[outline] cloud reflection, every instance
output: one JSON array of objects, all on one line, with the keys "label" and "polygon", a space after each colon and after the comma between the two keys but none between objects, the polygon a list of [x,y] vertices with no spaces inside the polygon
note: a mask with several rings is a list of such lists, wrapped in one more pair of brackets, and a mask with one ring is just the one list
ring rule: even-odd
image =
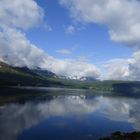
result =
[{"label": "cloud reflection", "polygon": [[90,98],[86,98],[86,96],[58,96],[46,101],[41,101],[37,102],[31,101],[24,104],[12,103],[14,104],[5,105],[0,107],[0,140],[16,140],[18,136],[19,135],[25,130],[30,128],[38,124],[42,121],[52,116],[77,116],[81,117],[84,115],[86,115],[98,112],[108,119],[115,121],[119,121],[131,123],[136,128],[134,129],[140,130],[140,99],[127,98],[99,97]]},{"label": "cloud reflection", "polygon": [[7,105],[0,107],[0,139],[3,140],[16,140],[18,135],[22,133],[23,131],[24,130],[32,127],[38,124],[43,120],[46,119],[51,116],[56,116],[75,115],[82,115],[93,112],[99,107],[99,99],[97,98],[92,99],[94,100],[85,100],[85,96],[77,96],[61,97],[62,96],[53,99],[53,100],[41,102],[40,103],[32,102],[28,102],[24,104],[13,104]]},{"label": "cloud reflection", "polygon": [[112,120],[116,121],[120,121],[132,123],[134,128],[135,128],[135,129],[140,131],[140,99],[128,98],[104,98],[104,102],[106,102],[106,106],[102,112],[103,113],[107,116],[106,117]]}]

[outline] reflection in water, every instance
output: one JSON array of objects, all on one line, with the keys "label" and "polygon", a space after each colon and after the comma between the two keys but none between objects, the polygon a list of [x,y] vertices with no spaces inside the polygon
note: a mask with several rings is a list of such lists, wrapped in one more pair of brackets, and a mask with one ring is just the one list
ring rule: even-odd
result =
[{"label": "reflection in water", "polygon": [[[87,116],[91,114],[97,113],[97,112],[102,114],[102,116],[110,120],[115,121],[119,121],[126,122],[131,124],[132,123],[135,129],[140,130],[140,101],[139,99],[125,98],[102,97],[86,98],[86,96],[57,96],[49,100],[37,102],[31,101],[29,101],[23,104],[14,103],[6,105],[0,107],[0,140],[16,140],[18,136],[19,135],[25,130],[26,130],[34,126],[36,126],[41,122],[46,119],[53,116],[61,116],[65,117],[70,116],[74,116],[78,117]],[[66,125],[62,123],[63,124],[56,124],[59,125]]]},{"label": "reflection in water", "polygon": [[33,102],[28,102],[24,104],[13,104],[7,105],[0,107],[0,135],[1,133],[0,138],[2,140],[16,140],[17,136],[25,129],[27,129],[37,124],[48,117],[51,116],[59,115],[62,116],[71,114],[76,115],[84,114],[92,112],[94,112],[99,105],[99,99],[94,99],[94,101],[90,100],[86,100],[84,99],[85,97],[84,96],[80,97],[79,96],[61,97],[62,96],[55,98],[52,100],[48,102],[35,103]]},{"label": "reflection in water", "polygon": [[135,129],[140,131],[140,99],[126,98],[104,98],[104,101],[106,104],[105,108],[102,111],[107,117],[112,120],[117,121],[126,121],[133,124],[133,125]]}]

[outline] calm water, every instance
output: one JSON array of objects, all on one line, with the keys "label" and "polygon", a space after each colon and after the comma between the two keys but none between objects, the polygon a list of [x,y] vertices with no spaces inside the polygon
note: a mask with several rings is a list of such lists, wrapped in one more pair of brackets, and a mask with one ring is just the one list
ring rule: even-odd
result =
[{"label": "calm water", "polygon": [[70,91],[68,90],[56,90],[47,90],[42,95],[40,91],[35,96],[31,94],[31,90],[29,95],[25,96],[25,95],[20,96],[16,94],[12,95],[0,96],[0,140],[95,140],[101,137],[106,136],[115,131],[121,131],[128,132],[136,130],[140,130],[140,98],[117,97],[93,96],[87,95],[81,90]]}]

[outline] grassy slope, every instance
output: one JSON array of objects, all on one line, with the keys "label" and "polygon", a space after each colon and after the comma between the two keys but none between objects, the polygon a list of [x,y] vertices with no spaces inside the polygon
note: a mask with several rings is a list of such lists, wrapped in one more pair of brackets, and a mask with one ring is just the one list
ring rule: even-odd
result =
[{"label": "grassy slope", "polygon": [[82,81],[74,80],[62,79],[58,78],[50,77],[47,78],[36,74],[29,70],[25,71],[18,69],[16,69],[4,63],[0,62],[0,86],[14,85],[31,86],[38,86],[55,87],[59,87],[74,88],[91,89],[101,91],[111,91],[120,92],[135,93],[140,93],[140,82],[119,81]]},{"label": "grassy slope", "polygon": [[19,85],[30,86],[54,86],[52,85],[57,86],[57,85],[61,86],[61,83],[59,83],[56,81],[50,80],[52,79],[47,79],[38,75],[33,74],[30,72],[25,72],[15,69],[14,68],[7,65],[1,62],[0,63],[0,85],[17,85],[21,84]]},{"label": "grassy slope", "polygon": [[61,79],[55,78],[50,79],[54,81],[60,82],[65,86],[71,88],[75,88],[90,89],[98,91],[106,91],[113,92],[111,91],[118,92],[125,92],[123,91],[130,92],[139,92],[140,94],[140,82],[136,82],[124,81],[110,81],[112,80],[104,81],[85,81],[71,80]]}]

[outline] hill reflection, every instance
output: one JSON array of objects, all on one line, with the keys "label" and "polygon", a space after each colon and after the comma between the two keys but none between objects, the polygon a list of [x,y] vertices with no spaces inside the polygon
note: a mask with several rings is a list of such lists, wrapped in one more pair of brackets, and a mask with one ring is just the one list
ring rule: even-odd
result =
[{"label": "hill reflection", "polygon": [[[72,116],[77,118],[81,118],[92,114],[93,116],[98,113],[99,114],[103,117],[109,120],[111,120],[117,122],[125,122],[133,126],[135,130],[140,130],[140,99],[115,97],[105,97],[101,96],[95,97],[86,97],[85,95],[77,96],[73,96],[71,95],[67,96],[61,95],[63,96],[49,96],[51,95],[47,96],[42,100],[29,100],[21,104],[22,103],[14,103],[6,104],[0,107],[0,139],[3,140],[16,140],[21,133],[25,130],[27,130],[37,125],[44,120],[45,120],[53,116],[64,116],[62,117]],[[92,120],[90,120],[91,122],[92,124]],[[104,126],[102,127],[106,127],[108,126]],[[93,123],[92,126],[94,125]]]}]

